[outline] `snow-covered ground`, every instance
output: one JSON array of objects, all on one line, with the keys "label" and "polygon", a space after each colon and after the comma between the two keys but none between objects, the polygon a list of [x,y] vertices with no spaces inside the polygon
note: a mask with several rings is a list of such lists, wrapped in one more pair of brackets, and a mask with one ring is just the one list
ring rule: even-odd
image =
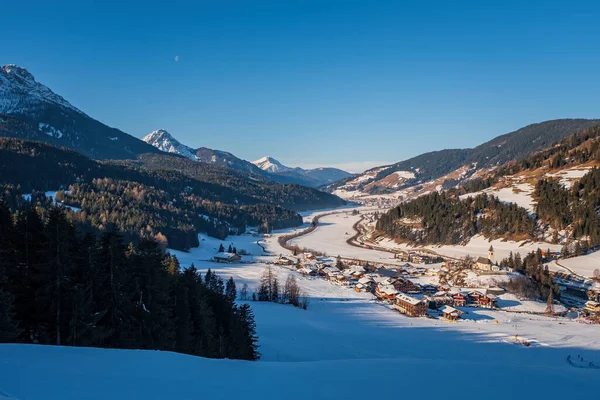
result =
[{"label": "snow-covered ground", "polygon": [[[371,393],[385,397],[396,397],[421,398],[442,392],[446,398],[483,397],[489,400],[501,399],[562,398],[594,398],[599,370],[575,368],[566,361],[567,353],[544,348],[529,349],[492,343],[477,344],[468,354],[462,353],[463,347],[431,342],[431,357],[422,356],[412,349],[414,340],[407,342],[404,337],[386,343],[402,350],[402,356],[382,358],[375,357],[305,362],[249,362],[229,360],[214,360],[167,352],[59,347],[27,345],[0,345],[0,399],[38,400],[175,399],[267,399],[281,397],[288,399],[355,399],[359,393]],[[363,337],[352,335],[355,343],[349,351],[368,346]],[[408,328],[414,339],[422,331]],[[582,353],[589,360],[598,354]],[[453,342],[460,343],[461,337],[452,337]],[[310,338],[303,337],[304,341],[311,342]],[[421,341],[432,340],[426,336]],[[447,382],[455,383],[448,388]]]},{"label": "snow-covered ground", "polygon": [[565,169],[553,174],[547,174],[547,176],[552,177],[558,178],[563,186],[570,188],[574,182],[580,179],[590,171],[592,167],[577,167],[575,168]]},{"label": "snow-covered ground", "polygon": [[521,184],[516,184],[512,186],[504,188],[490,188],[477,192],[465,194],[460,196],[461,199],[478,196],[476,195],[483,193],[495,196],[501,201],[507,203],[515,203],[519,206],[525,208],[530,213],[535,213],[535,202],[532,196],[534,189],[532,185],[527,183],[523,183]]},{"label": "snow-covered ground", "polygon": [[[435,245],[423,246],[419,248],[431,250],[441,255],[456,258],[464,258],[467,254],[476,257],[487,257],[490,246],[494,247],[496,261],[498,262],[509,256],[510,252],[519,253],[523,256],[531,251],[535,251],[539,248],[543,250],[560,251],[562,245],[555,245],[544,242],[521,241],[523,242],[508,241],[497,239],[491,241],[480,235],[476,235],[466,245]],[[382,247],[393,249],[410,249],[410,246],[396,243],[389,239],[383,239],[378,242]]]},{"label": "snow-covered ground", "polygon": [[[75,212],[77,212],[81,210],[80,208],[68,205],[65,204],[59,201],[57,201],[56,197],[57,191],[47,191],[46,193],[45,191],[45,196],[52,199],[53,203],[56,205],[61,205]],[[23,193],[22,198],[27,201],[31,201],[32,194],[24,194]],[[70,193],[70,191],[65,191],[66,194]]]},{"label": "snow-covered ground", "polygon": [[566,259],[561,259],[558,264],[554,263],[550,266],[552,270],[564,270],[564,267],[577,274],[585,277],[592,278],[596,269],[600,270],[600,250],[583,256]]},{"label": "snow-covered ground", "polygon": [[[263,358],[258,362],[206,359],[165,352],[112,350],[22,345],[0,345],[0,397],[25,400],[50,399],[149,399],[236,398],[251,399],[283,396],[287,399],[349,399],[360,393],[372,393],[385,397],[403,396],[417,398],[442,394],[446,397],[484,396],[488,399],[558,397],[592,398],[597,392],[598,369],[576,368],[566,358],[582,356],[600,366],[600,331],[598,327],[580,324],[571,319],[465,307],[464,319],[456,323],[449,323],[437,318],[409,318],[374,300],[372,295],[337,286],[319,278],[307,278],[287,267],[272,266],[281,283],[292,273],[311,300],[307,310],[271,303],[250,302],[255,314]],[[263,256],[256,236],[244,235],[223,241],[201,236],[201,247],[188,253],[175,252],[184,267],[192,263],[202,272],[210,268],[224,278],[234,277],[239,288],[246,282],[251,291],[257,287],[267,262],[274,261],[276,256]],[[365,259],[390,259],[388,253],[348,246],[345,241],[358,217],[340,214],[322,218],[318,230],[299,239],[299,244],[347,257],[353,256]],[[244,263],[220,264],[208,261],[222,243],[226,248],[230,243],[253,254]],[[500,295],[499,305],[506,310],[538,312],[546,307],[544,303],[524,302],[509,294]],[[277,239],[286,229],[260,241],[273,254],[288,253],[277,244]],[[530,348],[514,342],[515,335],[530,342]],[[306,215],[308,221],[315,215]]]}]

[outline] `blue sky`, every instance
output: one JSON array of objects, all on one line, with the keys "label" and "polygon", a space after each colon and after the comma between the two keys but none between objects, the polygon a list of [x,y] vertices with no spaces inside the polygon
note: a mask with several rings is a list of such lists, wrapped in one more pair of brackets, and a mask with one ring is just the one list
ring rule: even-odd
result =
[{"label": "blue sky", "polygon": [[82,0],[53,2],[32,0],[3,2],[0,15],[0,64],[15,63],[29,69],[37,78],[96,119],[138,137],[163,127],[187,145],[223,149],[250,160],[269,154],[289,165],[340,165],[353,170],[376,164],[401,160],[426,151],[458,147],[470,147],[533,122],[565,117],[600,118],[599,100],[600,30],[597,19],[600,7],[596,2],[510,1],[270,1],[119,2]]}]

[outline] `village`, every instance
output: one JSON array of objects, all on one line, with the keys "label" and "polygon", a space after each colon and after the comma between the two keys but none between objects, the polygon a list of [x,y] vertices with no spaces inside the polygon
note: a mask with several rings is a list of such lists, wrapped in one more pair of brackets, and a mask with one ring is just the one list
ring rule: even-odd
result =
[{"label": "village", "polygon": [[[581,298],[577,307],[573,307],[569,310],[556,301],[539,311],[506,309],[502,305],[501,296],[511,295],[501,286],[515,272],[496,263],[494,249],[490,246],[487,258],[482,257],[464,260],[449,259],[415,251],[403,251],[396,253],[394,258],[402,263],[388,265],[349,259],[320,257],[310,252],[304,252],[294,256],[280,256],[273,264],[293,269],[310,279],[323,279],[334,285],[346,287],[357,292],[370,293],[376,300],[409,317],[437,318],[450,322],[455,322],[465,317],[471,308],[490,309],[511,312],[541,313],[555,316],[564,315],[569,311],[577,311],[580,322],[589,324],[600,323],[600,290],[589,290],[583,292],[588,298]],[[561,288],[565,290],[570,283],[566,282]]]}]

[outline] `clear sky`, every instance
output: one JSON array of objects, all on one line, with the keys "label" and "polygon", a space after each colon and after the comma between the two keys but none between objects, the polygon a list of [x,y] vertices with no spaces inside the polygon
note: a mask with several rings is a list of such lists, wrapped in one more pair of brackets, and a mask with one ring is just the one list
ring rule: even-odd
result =
[{"label": "clear sky", "polygon": [[572,1],[327,1],[143,1],[59,1],[33,0],[0,3],[0,64],[14,63],[26,67],[36,78],[96,119],[138,137],[163,127],[185,144],[226,150],[250,161],[268,154],[289,165],[340,165],[353,169],[404,159],[433,149],[475,146],[493,137],[534,122],[563,117],[600,118],[600,2]]}]

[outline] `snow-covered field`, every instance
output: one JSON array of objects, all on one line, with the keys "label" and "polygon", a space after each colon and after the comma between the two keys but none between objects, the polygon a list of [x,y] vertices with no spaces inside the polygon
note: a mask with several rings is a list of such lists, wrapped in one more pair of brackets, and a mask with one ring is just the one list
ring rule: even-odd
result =
[{"label": "snow-covered field", "polygon": [[574,182],[580,179],[590,171],[592,167],[578,167],[576,168],[565,169],[553,174],[547,174],[547,176],[552,177],[558,178],[563,186],[570,188]]},{"label": "snow-covered field", "polygon": [[573,272],[579,275],[590,278],[594,276],[594,272],[596,269],[600,270],[600,251],[597,251],[583,256],[560,260],[560,265],[553,264],[553,267],[556,267],[556,270],[565,269],[560,267],[563,266],[567,268]]},{"label": "snow-covered field", "polygon": [[[562,245],[555,245],[543,242],[522,241],[524,242],[506,241],[500,239],[490,240],[482,236],[478,235],[472,238],[466,245],[435,245],[423,246],[419,248],[431,250],[441,255],[456,258],[462,258],[468,255],[475,257],[487,257],[490,246],[494,248],[496,260],[498,262],[509,256],[510,252],[517,253],[524,255],[539,248],[543,250],[560,251]],[[398,244],[388,239],[383,239],[378,242],[382,247],[393,249],[410,249],[410,245]]]},{"label": "snow-covered field", "polygon": [[477,192],[465,194],[460,196],[461,199],[478,196],[476,195],[483,193],[495,196],[501,201],[507,203],[515,203],[519,206],[525,208],[530,213],[535,213],[535,202],[532,197],[532,194],[534,190],[533,186],[527,183],[523,183],[521,184],[516,184],[510,187],[502,188],[490,188]]},{"label": "snow-covered field", "polygon": [[[571,319],[465,307],[464,320],[452,324],[436,318],[408,318],[373,299],[372,295],[333,285],[319,278],[306,278],[286,267],[272,266],[281,283],[290,274],[295,274],[302,289],[311,299],[307,310],[271,303],[250,302],[255,313],[262,357],[260,362],[206,359],[165,352],[110,350],[23,345],[0,345],[0,397],[25,400],[52,399],[192,399],[269,398],[283,396],[287,399],[346,399],[369,393],[385,397],[408,397],[442,396],[450,398],[485,395],[486,399],[564,398],[594,398],[600,370],[574,367],[566,358],[582,356],[600,366],[600,331],[598,327],[580,324]],[[201,246],[188,253],[176,252],[183,267],[193,263],[202,272],[210,268],[224,278],[234,277],[239,288],[246,282],[251,291],[257,287],[267,262],[275,260],[275,256],[263,256],[258,241],[272,254],[289,253],[277,244],[279,232],[265,239],[250,235],[231,237],[224,241],[201,236]],[[389,253],[348,246],[345,241],[358,217],[340,214],[322,218],[318,230],[297,240],[299,244],[347,257],[389,260]],[[231,244],[252,254],[239,264],[218,264],[208,261],[221,243],[226,247]],[[500,296],[500,306],[508,310],[540,312],[546,304],[522,301],[509,294]],[[530,342],[530,348],[514,342],[515,335]],[[315,215],[308,214],[306,222]]]},{"label": "snow-covered field", "polygon": [[[339,255],[350,258],[356,258],[376,262],[394,263],[393,255],[387,252],[372,250],[348,245],[346,241],[355,234],[352,226],[360,219],[360,215],[350,215],[350,213],[339,213],[320,218],[318,228],[309,235],[302,236],[290,242],[291,243],[300,247],[315,250],[326,253],[329,256],[335,256]],[[267,247],[276,253],[277,244],[272,241],[267,241]],[[308,215],[305,219],[312,219],[312,215]]]},{"label": "snow-covered field", "polygon": [[[446,343],[431,342],[433,358],[420,356],[413,348],[414,340],[422,331],[411,328],[413,340],[407,342],[403,336],[391,343],[403,350],[400,357],[327,360],[308,362],[249,362],[229,360],[213,360],[166,352],[79,348],[25,345],[0,345],[0,399],[43,400],[170,399],[268,399],[282,397],[289,399],[351,399],[362,393],[373,393],[385,397],[397,397],[420,398],[442,392],[445,398],[463,398],[467,396],[483,396],[487,399],[576,398],[594,398],[599,370],[574,368],[566,361],[567,353],[545,348],[525,349],[521,347],[490,343],[478,344],[466,355],[462,346],[450,346]],[[357,341],[352,348],[369,347],[363,337],[352,336]],[[460,343],[461,337],[452,337],[453,342]],[[446,382],[457,383],[448,388]],[[426,336],[421,341],[432,340]]]}]

